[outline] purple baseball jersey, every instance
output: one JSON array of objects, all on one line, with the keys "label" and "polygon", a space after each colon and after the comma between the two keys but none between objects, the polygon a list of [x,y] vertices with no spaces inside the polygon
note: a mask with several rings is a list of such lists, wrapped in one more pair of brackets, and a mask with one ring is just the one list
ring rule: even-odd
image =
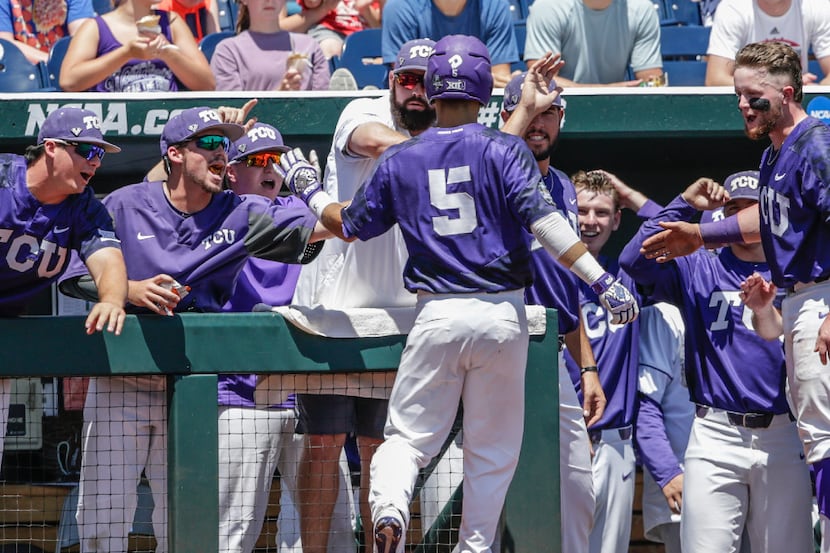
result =
[{"label": "purple baseball jersey", "polygon": [[784,390],[785,372],[783,348],[779,341],[767,341],[759,337],[751,327],[751,311],[742,304],[739,295],[741,282],[755,271],[770,279],[770,269],[767,263],[746,262],[735,257],[730,248],[723,248],[716,255],[703,249],[665,264],[659,264],[640,255],[639,250],[644,240],[662,230],[658,221],[689,221],[698,212],[679,196],[654,218],[644,223],[636,235],[623,251],[619,260],[640,285],[646,287],[652,300],[670,302],[680,309],[686,326],[685,345],[685,372],[691,400],[696,403],[739,413],[768,413],[781,414],[789,411]]},{"label": "purple baseball jersey", "polygon": [[474,123],[452,128],[432,128],[417,137],[389,149],[381,158],[375,173],[357,192],[353,202],[343,212],[344,234],[366,240],[383,233],[398,222],[410,255],[404,273],[405,287],[412,292],[422,290],[434,293],[498,292],[525,288],[532,280],[528,231],[531,224],[556,210],[542,181],[537,164],[522,139]]},{"label": "purple baseball jersey", "polygon": [[[601,385],[606,395],[607,402],[603,416],[598,422],[591,426],[589,430],[597,430],[619,428],[631,425],[635,418],[637,399],[637,385],[639,362],[639,321],[619,326],[610,322],[610,316],[601,305],[597,295],[588,285],[580,280],[579,285],[580,307],[586,331],[596,358]],[[615,262],[601,256],[599,261],[610,273],[615,274],[626,288],[634,294],[639,304],[643,303],[630,276],[619,268]],[[577,391],[580,405],[585,401],[581,388],[580,368],[566,349],[565,354],[566,365]]]},{"label": "purple baseball jersey", "polygon": [[[554,259],[550,255],[535,239],[532,245],[533,284],[525,289],[525,302],[529,305],[540,305],[557,310],[559,335],[564,335],[578,328],[579,315],[580,311],[578,277]],[[555,204],[569,222],[576,233],[579,234],[577,197],[574,186],[565,174],[549,166],[547,175],[543,177],[544,183]]]},{"label": "purple baseball jersey", "polygon": [[[172,207],[165,196],[161,182],[142,182],[119,189],[107,196],[104,202],[114,221],[117,235],[121,240],[129,280],[143,280],[161,273],[169,274],[180,283],[191,287],[190,293],[176,306],[175,311],[219,312],[231,296],[236,278],[250,256],[291,263],[305,262],[305,250],[316,221],[315,217],[306,207],[277,205],[262,196],[248,195],[240,197],[229,191],[215,194],[207,207],[191,215],[182,214]],[[73,263],[67,277],[85,273]],[[128,312],[147,313],[146,309],[128,305]]]},{"label": "purple baseball jersey", "polygon": [[759,203],[762,241],[774,284],[780,288],[790,287],[797,282],[810,282],[830,275],[830,198],[830,166],[827,158],[830,151],[830,127],[809,116],[796,126],[785,140],[777,156],[770,146],[761,157]]},{"label": "purple baseball jersey", "polygon": [[81,194],[71,195],[61,203],[48,205],[40,203],[27,189],[25,157],[3,153],[0,157],[0,254],[5,263],[0,264],[0,316],[14,316],[22,314],[33,297],[47,288],[62,275],[68,266],[70,251],[75,250],[83,261],[101,248],[110,247],[121,248],[114,232],[111,217],[89,186]]},{"label": "purple baseball jersey", "polygon": [[[283,263],[255,258],[249,258],[236,280],[236,286],[230,299],[223,307],[223,311],[232,312],[250,312],[256,304],[262,303],[273,306],[286,305],[291,302],[300,272],[300,265]],[[219,374],[218,379],[218,404],[252,408],[256,407],[254,396],[257,374]],[[305,209],[305,204],[296,197],[279,197],[274,200],[275,205]],[[295,405],[293,393],[286,401],[273,407],[285,409],[293,409]]]}]

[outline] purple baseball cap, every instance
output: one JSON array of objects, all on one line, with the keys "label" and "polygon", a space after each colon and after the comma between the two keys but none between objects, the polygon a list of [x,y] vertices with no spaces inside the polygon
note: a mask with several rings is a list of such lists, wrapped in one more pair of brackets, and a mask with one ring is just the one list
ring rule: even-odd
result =
[{"label": "purple baseball cap", "polygon": [[759,171],[750,170],[735,173],[728,176],[723,185],[727,192],[729,193],[730,199],[736,199],[743,198],[758,201],[759,197]]},{"label": "purple baseball cap", "polygon": [[119,147],[104,140],[100,127],[99,117],[93,111],[70,107],[64,107],[51,112],[41,125],[37,140],[38,145],[43,144],[45,140],[50,139],[62,140],[67,142],[86,143],[92,144],[102,147],[107,153],[116,153],[122,151]]},{"label": "purple baseball cap", "polygon": [[405,71],[411,70],[426,71],[427,67],[427,60],[432,53],[435,42],[427,37],[420,39],[413,39],[403,44],[398,53],[396,58],[397,62],[393,72],[395,74]]},{"label": "purple baseball cap", "polygon": [[272,126],[264,123],[257,122],[249,131],[233,142],[228,158],[232,161],[239,161],[248,155],[261,152],[270,151],[288,152],[292,148],[285,146],[280,132]]},{"label": "purple baseball cap", "polygon": [[168,147],[174,145],[182,143],[207,130],[215,130],[234,141],[241,137],[244,133],[244,127],[233,123],[223,123],[218,111],[209,107],[194,107],[182,111],[167,121],[163,129],[160,142],[162,156],[166,156]]},{"label": "purple baseball cap", "polygon": [[[521,98],[522,92],[522,88],[527,72],[525,71],[511,79],[504,89],[504,93],[502,107],[503,111],[511,112],[515,110]],[[552,105],[560,108],[564,108],[562,95],[560,94],[552,104]],[[549,91],[555,90],[557,86],[555,81],[552,79],[548,87]]]}]

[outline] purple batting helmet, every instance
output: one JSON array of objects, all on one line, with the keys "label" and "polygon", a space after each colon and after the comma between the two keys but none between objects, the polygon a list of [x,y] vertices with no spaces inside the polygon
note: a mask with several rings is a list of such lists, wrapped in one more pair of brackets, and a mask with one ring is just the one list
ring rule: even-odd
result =
[{"label": "purple batting helmet", "polygon": [[426,96],[430,102],[436,99],[449,99],[474,100],[486,106],[491,98],[493,83],[490,59],[486,46],[477,38],[464,35],[447,35],[435,43],[433,53],[429,59],[425,78]]}]

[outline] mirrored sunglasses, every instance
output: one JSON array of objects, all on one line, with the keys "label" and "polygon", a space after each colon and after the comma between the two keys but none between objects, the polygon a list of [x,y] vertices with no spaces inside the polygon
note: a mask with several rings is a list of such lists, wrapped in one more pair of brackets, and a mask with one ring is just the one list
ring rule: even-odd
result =
[{"label": "mirrored sunglasses", "polygon": [[91,161],[95,156],[101,161],[106,153],[103,147],[88,143],[71,142],[57,139],[54,139],[55,142],[65,145],[74,147],[76,153],[88,161]]},{"label": "mirrored sunglasses", "polygon": [[395,75],[395,79],[398,84],[408,90],[414,89],[418,85],[424,85],[424,75],[416,73],[401,72]]},{"label": "mirrored sunglasses", "polygon": [[265,152],[263,153],[258,153],[249,155],[244,158],[247,167],[256,167],[263,168],[269,166],[269,164],[274,164],[278,165],[280,163],[281,153]]},{"label": "mirrored sunglasses", "polygon": [[229,151],[231,142],[229,138],[223,135],[205,135],[192,139],[198,148],[210,151],[216,150],[220,147],[222,147],[226,153]]}]

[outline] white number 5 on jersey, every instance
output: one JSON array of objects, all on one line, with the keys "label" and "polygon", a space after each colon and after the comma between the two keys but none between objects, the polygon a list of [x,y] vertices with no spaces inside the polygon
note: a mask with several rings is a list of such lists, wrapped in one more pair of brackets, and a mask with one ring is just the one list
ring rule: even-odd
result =
[{"label": "white number 5 on jersey", "polygon": [[448,168],[446,175],[442,169],[428,171],[430,199],[431,204],[441,210],[457,210],[457,215],[453,217],[445,215],[432,217],[433,227],[436,233],[443,236],[471,233],[477,225],[477,216],[474,198],[466,192],[447,192],[447,185],[471,182],[470,166]]}]

